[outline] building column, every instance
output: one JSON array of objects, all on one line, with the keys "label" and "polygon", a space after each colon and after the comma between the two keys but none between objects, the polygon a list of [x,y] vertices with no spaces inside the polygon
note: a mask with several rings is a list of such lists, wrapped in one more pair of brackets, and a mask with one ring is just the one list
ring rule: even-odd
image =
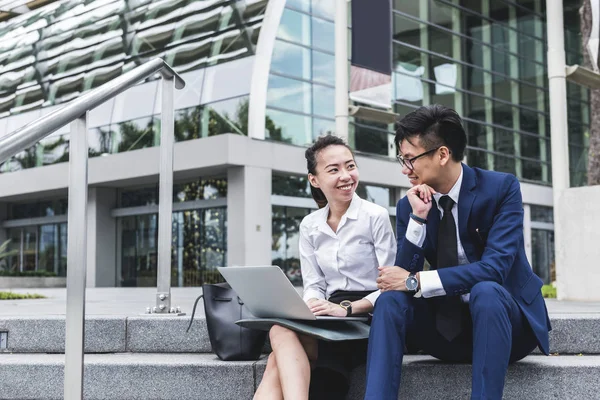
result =
[{"label": "building column", "polygon": [[116,189],[112,188],[88,188],[87,261],[87,287],[116,287],[116,219],[111,216],[111,210],[116,207]]},{"label": "building column", "polygon": [[272,183],[272,169],[247,166],[242,167],[233,167],[228,169],[227,212],[227,266],[258,265],[271,265],[272,219],[271,193]]}]

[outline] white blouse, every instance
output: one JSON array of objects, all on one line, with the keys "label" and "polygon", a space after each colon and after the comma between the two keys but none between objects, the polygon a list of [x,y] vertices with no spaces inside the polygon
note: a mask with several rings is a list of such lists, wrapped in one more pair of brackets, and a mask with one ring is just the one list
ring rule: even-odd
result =
[{"label": "white blouse", "polygon": [[[311,298],[326,299],[337,290],[358,291],[377,290],[378,266],[394,266],[396,251],[396,243],[387,209],[362,199],[355,193],[350,206],[339,222],[337,233],[327,224],[329,205],[306,216],[300,224],[300,237],[299,248],[304,290],[303,297],[305,301]],[[366,297],[373,305],[381,292],[377,291]]]}]

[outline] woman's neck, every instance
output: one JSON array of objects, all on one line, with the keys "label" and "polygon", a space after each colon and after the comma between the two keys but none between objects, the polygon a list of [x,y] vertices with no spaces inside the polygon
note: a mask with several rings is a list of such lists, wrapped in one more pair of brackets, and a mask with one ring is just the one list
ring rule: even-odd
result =
[{"label": "woman's neck", "polygon": [[338,203],[332,202],[329,203],[329,212],[328,219],[331,219],[339,221],[346,212],[351,204],[351,200],[350,202],[342,202]]}]

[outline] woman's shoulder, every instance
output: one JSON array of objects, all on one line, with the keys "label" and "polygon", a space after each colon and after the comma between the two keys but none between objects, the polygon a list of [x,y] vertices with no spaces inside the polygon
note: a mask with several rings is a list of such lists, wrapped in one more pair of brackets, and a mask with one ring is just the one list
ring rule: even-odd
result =
[{"label": "woman's shoulder", "polygon": [[367,200],[361,198],[361,207],[360,209],[366,213],[371,216],[381,217],[382,216],[389,217],[389,210],[384,207],[380,205]]},{"label": "woman's shoulder", "polygon": [[300,226],[302,228],[309,228],[315,226],[317,226],[320,220],[321,221],[324,217],[325,210],[326,209],[323,208],[316,210],[305,216],[302,220]]}]

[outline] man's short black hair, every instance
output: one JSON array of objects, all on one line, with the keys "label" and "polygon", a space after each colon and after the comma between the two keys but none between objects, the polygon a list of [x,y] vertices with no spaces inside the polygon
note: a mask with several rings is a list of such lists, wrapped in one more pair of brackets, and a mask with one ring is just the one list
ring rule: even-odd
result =
[{"label": "man's short black hair", "polygon": [[450,149],[453,160],[459,162],[463,160],[466,146],[466,134],[462,124],[462,120],[456,111],[450,108],[436,104],[421,107],[409,113],[396,123],[396,129],[395,142],[398,149],[403,140],[406,140],[413,144],[412,139],[418,137],[422,146],[426,150],[430,150],[440,146],[446,146]]}]

